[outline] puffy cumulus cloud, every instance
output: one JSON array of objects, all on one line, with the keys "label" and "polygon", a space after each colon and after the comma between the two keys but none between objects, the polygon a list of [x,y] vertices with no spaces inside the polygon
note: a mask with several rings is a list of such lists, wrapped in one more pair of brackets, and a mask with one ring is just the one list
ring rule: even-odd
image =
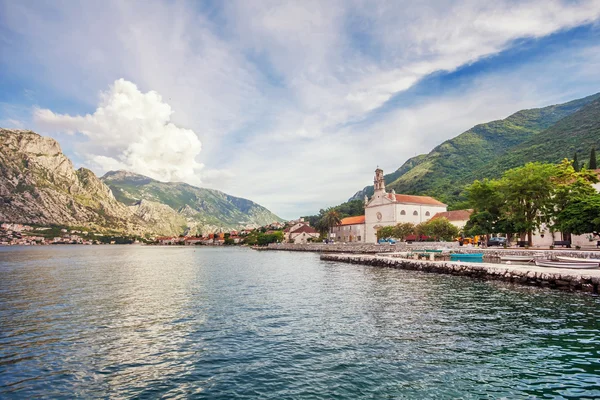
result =
[{"label": "puffy cumulus cloud", "polygon": [[71,116],[64,114],[59,114],[47,109],[35,109],[34,116],[36,123],[46,130],[71,134],[79,133],[85,136],[87,140],[81,144],[81,151],[89,163],[105,172],[110,170],[123,169],[146,175],[162,181],[184,181],[192,183],[200,183],[199,175],[203,165],[195,161],[202,149],[201,143],[194,131],[176,126],[171,120],[172,110],[169,104],[165,103],[160,94],[153,91],[142,93],[134,83],[120,79],[113,83],[107,91],[101,93],[99,105],[93,114]]}]

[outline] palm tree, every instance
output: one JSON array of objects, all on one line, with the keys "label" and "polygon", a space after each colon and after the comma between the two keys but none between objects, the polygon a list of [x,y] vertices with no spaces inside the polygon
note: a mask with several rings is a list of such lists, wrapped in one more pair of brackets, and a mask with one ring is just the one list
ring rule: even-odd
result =
[{"label": "palm tree", "polygon": [[328,210],[325,214],[323,218],[325,225],[329,227],[329,232],[331,233],[332,228],[337,225],[341,223],[341,220],[340,215],[334,208]]}]

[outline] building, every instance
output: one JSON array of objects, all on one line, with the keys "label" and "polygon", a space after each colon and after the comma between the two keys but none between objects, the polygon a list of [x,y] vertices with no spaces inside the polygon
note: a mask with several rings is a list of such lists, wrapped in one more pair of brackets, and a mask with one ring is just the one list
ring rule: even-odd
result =
[{"label": "building", "polygon": [[[417,224],[427,221],[437,214],[447,211],[447,205],[429,196],[422,196],[397,194],[392,190],[389,194],[385,189],[385,183],[382,169],[377,168],[375,172],[374,187],[374,194],[369,200],[365,195],[364,227],[350,225],[360,225],[360,220],[350,220],[347,224],[334,227],[329,233],[340,241],[339,233],[343,237],[349,238],[350,231],[354,232],[352,241],[371,243],[377,243],[377,230],[386,226],[394,226],[398,224],[407,222]],[[357,240],[359,235],[362,240]]]},{"label": "building", "polygon": [[441,218],[445,218],[460,230],[462,230],[466,224],[468,222],[473,211],[474,210],[470,209],[465,210],[458,210],[442,212],[435,214],[432,219]]},{"label": "building", "polygon": [[311,239],[318,239],[320,235],[318,231],[308,225],[309,224],[304,224],[299,227],[287,233],[288,237],[289,237],[288,241],[297,244],[305,244]]},{"label": "building", "polygon": [[338,241],[347,242],[360,242],[364,241],[365,217],[364,215],[362,216],[348,217],[341,220],[340,224],[332,228],[331,238]]}]

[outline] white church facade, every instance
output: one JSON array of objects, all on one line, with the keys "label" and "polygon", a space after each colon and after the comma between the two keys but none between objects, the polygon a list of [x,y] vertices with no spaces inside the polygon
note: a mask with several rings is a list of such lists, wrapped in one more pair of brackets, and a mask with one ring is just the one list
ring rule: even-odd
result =
[{"label": "white church facade", "polygon": [[[377,230],[382,227],[387,226],[394,226],[399,223],[406,222],[417,224],[427,221],[438,213],[447,211],[447,205],[429,196],[421,196],[397,194],[393,191],[389,193],[386,192],[383,171],[379,168],[375,171],[374,188],[374,195],[369,199],[365,196],[365,204],[364,225],[361,227],[354,227],[354,229],[360,230],[361,234],[353,236],[353,241],[358,241],[366,243],[377,243]],[[336,240],[341,240],[344,236],[340,235],[340,227],[334,227],[330,233]],[[359,236],[361,240],[357,240]]]}]

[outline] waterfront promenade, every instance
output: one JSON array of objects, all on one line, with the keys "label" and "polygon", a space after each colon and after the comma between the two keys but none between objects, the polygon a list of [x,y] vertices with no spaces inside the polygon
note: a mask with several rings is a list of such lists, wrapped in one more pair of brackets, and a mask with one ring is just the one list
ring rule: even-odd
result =
[{"label": "waterfront promenade", "polygon": [[332,253],[321,254],[322,260],[400,269],[465,276],[487,280],[497,280],[519,284],[591,293],[598,294],[600,279],[600,268],[584,270],[538,267],[533,265],[479,263],[421,260],[398,258],[385,255],[380,255]]}]

